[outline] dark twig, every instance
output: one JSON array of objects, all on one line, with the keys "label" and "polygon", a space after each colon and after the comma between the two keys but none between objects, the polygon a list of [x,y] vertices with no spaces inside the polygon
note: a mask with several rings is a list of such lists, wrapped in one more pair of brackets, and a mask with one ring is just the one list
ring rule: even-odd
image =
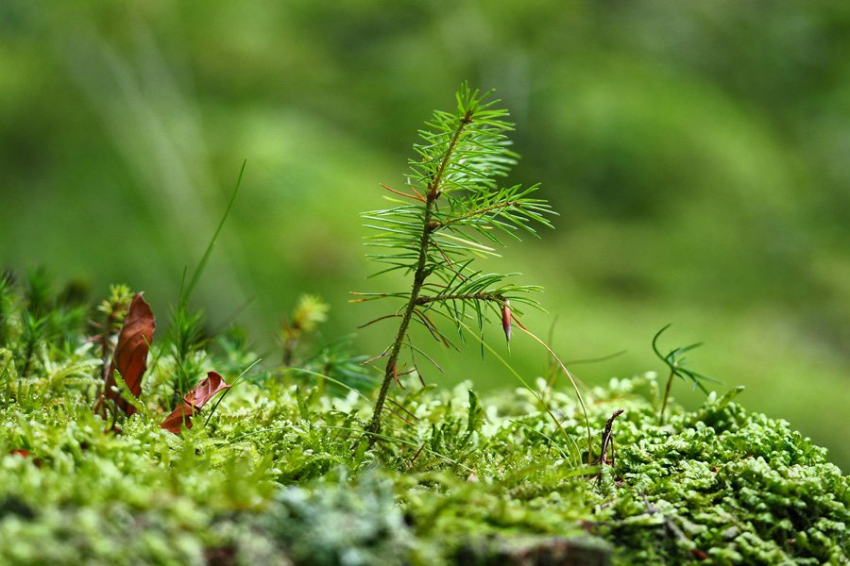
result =
[{"label": "dark twig", "polygon": [[[613,432],[613,424],[615,419],[625,412],[623,409],[619,409],[608,419],[602,433],[601,440],[601,451],[600,456],[597,462],[602,466],[606,465],[615,466],[615,450]],[[597,481],[601,481],[602,473],[602,467],[597,476]],[[607,457],[610,447],[611,459],[609,464]]]}]

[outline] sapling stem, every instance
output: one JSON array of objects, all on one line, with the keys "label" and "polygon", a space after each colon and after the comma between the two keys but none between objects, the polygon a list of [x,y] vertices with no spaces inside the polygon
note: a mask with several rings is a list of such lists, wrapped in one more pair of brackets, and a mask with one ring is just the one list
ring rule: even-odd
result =
[{"label": "sapling stem", "polygon": [[428,185],[429,189],[426,196],[422,230],[419,246],[419,253],[411,292],[386,364],[382,384],[376,402],[372,419],[368,429],[370,433],[370,445],[375,442],[381,430],[381,416],[390,385],[397,377],[397,364],[400,351],[405,339],[411,318],[418,304],[419,296],[428,274],[426,268],[431,236],[434,229],[432,222],[433,209],[436,201],[440,197],[443,177],[452,154],[464,129],[472,120],[472,110],[468,109],[460,121],[448,148],[443,157],[439,168]]}]

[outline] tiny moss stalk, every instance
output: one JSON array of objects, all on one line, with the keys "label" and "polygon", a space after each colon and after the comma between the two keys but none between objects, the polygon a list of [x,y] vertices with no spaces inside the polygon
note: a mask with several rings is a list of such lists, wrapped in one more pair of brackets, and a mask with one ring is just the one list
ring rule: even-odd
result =
[{"label": "tiny moss stalk", "polygon": [[673,371],[671,371],[666,384],[665,391],[659,416],[659,425],[664,425],[664,416],[670,394],[672,388],[673,378],[675,374]]}]

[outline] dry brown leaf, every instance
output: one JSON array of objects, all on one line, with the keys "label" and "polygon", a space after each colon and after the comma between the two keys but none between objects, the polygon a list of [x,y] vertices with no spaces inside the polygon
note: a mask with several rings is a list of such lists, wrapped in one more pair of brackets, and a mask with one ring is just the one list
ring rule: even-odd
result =
[{"label": "dry brown leaf", "polygon": [[161,423],[161,428],[178,435],[180,433],[183,425],[185,424],[186,428],[191,428],[192,424],[191,419],[194,413],[194,409],[192,405],[183,400],[179,406]]},{"label": "dry brown leaf", "polygon": [[215,372],[209,372],[207,377],[194,388],[184,396],[181,404],[161,423],[161,428],[176,434],[180,433],[183,425],[190,429],[192,425],[191,418],[213,397],[218,393],[231,387],[223,381],[222,375]]},{"label": "dry brown leaf", "polygon": [[184,400],[192,405],[197,409],[201,408],[215,395],[219,392],[229,388],[231,386],[225,383],[221,375],[215,372],[208,372],[208,376],[203,380],[185,396]]},{"label": "dry brown leaf", "polygon": [[141,391],[142,379],[147,368],[147,357],[155,330],[155,318],[149,305],[143,298],[141,294],[137,294],[133,298],[123,325],[119,334],[116,348],[113,354],[112,361],[106,373],[106,379],[104,392],[95,408],[95,412],[102,412],[105,399],[113,399],[120,408],[129,416],[136,412],[135,407],[123,399],[115,389],[117,384],[114,378],[114,373],[116,369],[121,375],[130,392],[138,399]]}]

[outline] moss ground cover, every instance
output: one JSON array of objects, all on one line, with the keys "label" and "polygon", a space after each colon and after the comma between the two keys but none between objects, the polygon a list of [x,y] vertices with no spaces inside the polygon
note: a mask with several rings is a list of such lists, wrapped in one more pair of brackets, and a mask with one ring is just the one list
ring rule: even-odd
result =
[{"label": "moss ground cover", "polygon": [[[782,421],[750,413],[732,399],[739,390],[720,396],[712,393],[700,409],[688,413],[670,402],[663,427],[658,425],[662,389],[652,375],[613,381],[606,387],[585,391],[596,453],[587,458],[582,412],[568,390],[551,390],[541,378],[531,387],[480,398],[464,383],[449,391],[424,386],[408,375],[405,389],[394,397],[377,443],[363,441],[374,404],[346,375],[340,358],[302,356],[294,366],[252,365],[256,358],[237,331],[198,337],[193,348],[181,354],[170,338],[156,338],[134,416],[94,414],[93,407],[102,384],[102,357],[85,321],[94,310],[39,288],[6,281],[0,301],[0,564],[447,564],[467,562],[470,549],[564,536],[599,541],[611,550],[614,563],[847,564],[850,482],[825,454]],[[160,427],[173,405],[173,383],[181,357],[194,375],[216,370],[233,386],[221,403],[211,402],[177,435]],[[600,462],[604,425],[619,409],[624,412],[613,421],[604,464]],[[541,397],[564,429],[564,436],[536,398]]]}]

